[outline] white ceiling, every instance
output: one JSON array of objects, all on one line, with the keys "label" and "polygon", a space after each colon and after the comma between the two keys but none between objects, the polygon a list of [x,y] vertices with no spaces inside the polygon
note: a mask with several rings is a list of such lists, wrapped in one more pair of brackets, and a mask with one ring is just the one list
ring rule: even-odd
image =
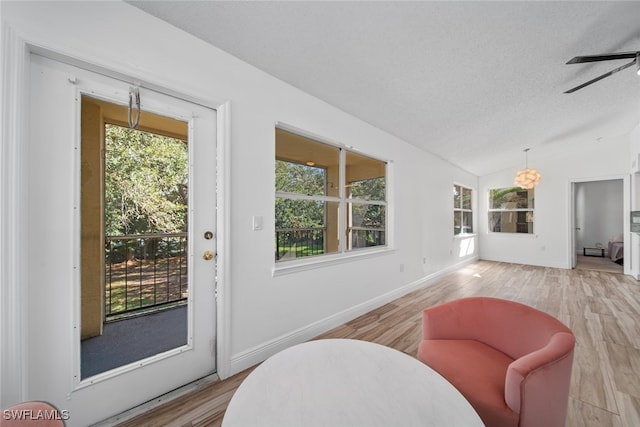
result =
[{"label": "white ceiling", "polygon": [[194,35],[276,77],[414,145],[432,153],[474,174],[482,175],[507,168],[523,166],[525,149],[530,147],[529,164],[539,159],[607,143],[607,139],[629,133],[640,121],[640,79],[632,67],[569,95],[562,92],[619,66],[629,60],[565,65],[568,60],[577,55],[640,50],[640,2],[400,2],[253,1],[245,2],[190,1],[128,1],[135,6]]}]

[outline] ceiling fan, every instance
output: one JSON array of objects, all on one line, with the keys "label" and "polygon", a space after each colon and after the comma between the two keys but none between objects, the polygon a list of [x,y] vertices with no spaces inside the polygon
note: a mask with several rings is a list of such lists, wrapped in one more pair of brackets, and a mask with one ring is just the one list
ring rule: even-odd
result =
[{"label": "ceiling fan", "polygon": [[593,55],[577,56],[568,61],[567,64],[606,61],[612,60],[633,58],[632,61],[604,74],[573,88],[566,91],[563,93],[571,93],[583,88],[604,78],[610,76],[635,64],[638,66],[638,75],[640,75],[640,51],[635,51],[633,52],[612,53]]}]

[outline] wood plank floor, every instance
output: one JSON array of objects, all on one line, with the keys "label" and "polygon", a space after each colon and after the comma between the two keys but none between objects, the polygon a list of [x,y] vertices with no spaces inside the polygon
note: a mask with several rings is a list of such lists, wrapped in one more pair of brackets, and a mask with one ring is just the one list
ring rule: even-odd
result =
[{"label": "wood plank floor", "polygon": [[[370,341],[385,345],[415,356],[421,335],[421,311],[426,307],[465,296],[494,296],[524,303],[544,311],[560,319],[572,329],[577,339],[566,427],[627,427],[640,426],[640,282],[628,276],[597,271],[557,269],[495,262],[479,261],[448,275],[429,287],[411,293],[324,334],[318,338],[349,338]],[[227,405],[237,387],[252,369],[225,380],[207,384],[188,394],[120,424],[120,426],[220,426]]]},{"label": "wood plank floor", "polygon": [[618,264],[614,262],[608,257],[598,257],[578,255],[577,258],[577,263],[575,267],[576,269],[593,270],[615,273],[623,273],[624,268],[623,265]]}]

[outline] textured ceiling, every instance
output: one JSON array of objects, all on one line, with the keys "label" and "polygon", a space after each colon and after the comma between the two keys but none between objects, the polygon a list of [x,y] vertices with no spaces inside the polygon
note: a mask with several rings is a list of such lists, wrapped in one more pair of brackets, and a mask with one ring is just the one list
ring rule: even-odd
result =
[{"label": "textured ceiling", "polygon": [[640,2],[380,2],[308,2],[128,1],[135,6],[194,35],[272,75],[418,147],[478,175],[523,165],[523,149],[530,147],[529,160],[560,155],[570,150],[586,149],[593,144],[606,144],[608,138],[626,134],[640,122],[640,79],[632,67],[570,95],[562,92],[629,61],[564,65],[572,56],[611,52],[640,50]]}]

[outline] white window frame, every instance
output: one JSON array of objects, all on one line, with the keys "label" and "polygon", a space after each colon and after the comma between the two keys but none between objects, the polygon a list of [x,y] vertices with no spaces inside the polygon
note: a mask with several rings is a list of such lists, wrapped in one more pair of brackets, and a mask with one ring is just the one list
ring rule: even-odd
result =
[{"label": "white window frame", "polygon": [[[520,189],[523,191],[533,191],[533,195],[531,199],[534,205],[533,207],[521,208],[491,208],[491,191],[504,189],[519,188],[515,186],[510,187],[504,187],[490,188],[487,192],[487,204],[488,208],[487,212],[487,221],[488,233],[529,236],[534,235],[535,231],[535,189]],[[491,214],[495,212],[502,213],[516,213],[523,212],[530,213],[530,221],[525,222],[530,223],[532,228],[530,232],[523,233],[515,231],[493,231],[491,225]]]},{"label": "white window frame", "polygon": [[[335,264],[347,262],[364,257],[376,256],[393,251],[392,240],[392,231],[389,225],[393,223],[393,212],[392,195],[390,190],[391,176],[393,164],[392,160],[385,160],[356,149],[352,146],[328,139],[281,122],[277,122],[275,128],[307,138],[319,143],[339,149],[339,187],[338,196],[315,195],[311,196],[295,193],[274,191],[274,199],[281,198],[304,200],[313,200],[338,203],[338,252],[308,256],[284,262],[278,262],[274,261],[273,276],[314,269],[327,264]],[[346,193],[346,158],[347,152],[361,155],[385,163],[385,201],[380,201],[349,198]],[[354,204],[372,204],[385,206],[385,244],[366,248],[348,249],[347,242],[349,238],[347,231],[347,209]]]},{"label": "white window frame", "polygon": [[[459,187],[461,192],[461,196],[460,198],[461,204],[463,199],[462,195],[464,189],[471,191],[471,208],[467,209],[463,208],[462,205],[458,207],[454,205],[454,210],[453,208],[454,216],[453,220],[454,226],[454,237],[464,237],[476,234],[475,233],[475,224],[473,212],[474,200],[474,189],[465,185],[454,182],[452,187]],[[472,220],[472,230],[468,233],[463,231],[464,221],[463,222],[465,212],[470,213]],[[461,232],[456,234],[455,231],[455,216],[459,214],[461,216],[460,221],[461,228]]]}]

